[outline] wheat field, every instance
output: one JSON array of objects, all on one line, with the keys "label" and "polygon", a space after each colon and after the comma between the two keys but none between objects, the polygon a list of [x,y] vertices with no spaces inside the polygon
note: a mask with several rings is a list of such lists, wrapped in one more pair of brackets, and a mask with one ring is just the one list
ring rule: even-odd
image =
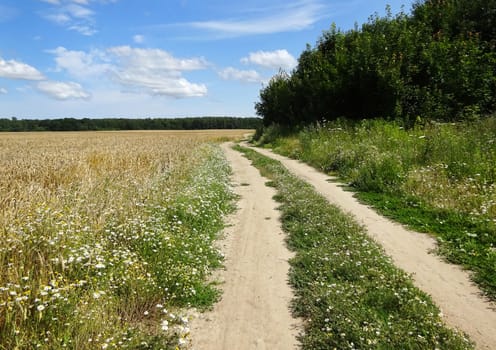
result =
[{"label": "wheat field", "polygon": [[218,148],[213,145],[216,141],[243,137],[247,130],[190,132],[128,132],[0,133],[0,264],[0,349],[131,348],[146,343],[145,349],[172,348],[184,344],[188,331],[186,319],[173,314],[171,308],[198,304],[199,294],[209,292],[201,283],[218,257],[213,248],[207,244],[221,225],[220,219],[226,209],[229,170]]}]

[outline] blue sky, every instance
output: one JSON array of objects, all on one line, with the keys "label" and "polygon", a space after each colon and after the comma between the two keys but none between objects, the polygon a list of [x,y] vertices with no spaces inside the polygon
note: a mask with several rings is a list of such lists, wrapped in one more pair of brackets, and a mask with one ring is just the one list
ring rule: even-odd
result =
[{"label": "blue sky", "polygon": [[127,117],[131,118],[218,115],[241,116],[255,116],[254,106],[261,88],[280,68],[290,72],[296,64],[298,57],[308,42],[312,46],[323,32],[333,23],[343,30],[352,29],[355,23],[362,24],[374,13],[384,14],[386,5],[390,5],[394,14],[411,8],[412,0],[247,0],[241,1],[195,0],[0,0],[0,117],[36,118],[83,117]]}]

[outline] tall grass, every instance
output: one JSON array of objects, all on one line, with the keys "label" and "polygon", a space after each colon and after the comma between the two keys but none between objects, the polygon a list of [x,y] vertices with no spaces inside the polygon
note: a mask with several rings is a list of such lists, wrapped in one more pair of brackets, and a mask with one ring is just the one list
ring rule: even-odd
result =
[{"label": "tall grass", "polygon": [[229,168],[218,148],[206,142],[220,136],[216,134],[149,133],[106,133],[0,134],[0,208],[0,349],[110,349],[125,348],[155,349],[174,348],[187,344],[188,320],[179,312],[183,306],[207,307],[218,297],[216,289],[205,281],[211,269],[220,265],[222,258],[212,244],[222,226],[222,216],[229,210],[232,197],[228,184]]},{"label": "tall grass", "polygon": [[360,198],[374,205],[384,213],[412,226],[416,229],[436,234],[439,238],[441,252],[451,261],[462,264],[474,271],[474,278],[491,298],[496,299],[496,117],[469,123],[447,124],[429,124],[406,130],[394,123],[375,120],[351,125],[341,121],[322,124],[305,129],[295,135],[280,138],[272,137],[272,146],[280,153],[301,159],[322,170],[339,176],[357,191]]}]

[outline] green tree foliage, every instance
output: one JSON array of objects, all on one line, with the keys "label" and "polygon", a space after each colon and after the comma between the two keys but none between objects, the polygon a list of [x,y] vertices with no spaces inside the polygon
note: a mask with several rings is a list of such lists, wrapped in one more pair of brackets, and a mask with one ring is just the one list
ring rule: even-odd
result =
[{"label": "green tree foliage", "polygon": [[264,120],[272,122],[270,123],[287,124],[291,125],[293,121],[289,119],[292,115],[291,111],[292,91],[290,85],[290,77],[284,72],[281,71],[269,81],[267,88],[261,91],[260,96],[261,101],[254,105],[258,115],[267,116]]},{"label": "green tree foliage", "polygon": [[496,0],[427,0],[415,2],[410,14],[400,13],[394,17],[389,10],[385,17],[371,16],[368,22],[345,33],[333,26],[321,36],[314,47],[308,46],[299,58],[298,65],[290,75],[280,71],[260,93],[260,101],[256,105],[257,113],[264,118],[264,125],[276,124],[294,126],[325,120],[332,120],[343,117],[350,119],[386,118],[400,120],[411,126],[418,118],[450,121],[471,118],[493,113],[496,106]]}]

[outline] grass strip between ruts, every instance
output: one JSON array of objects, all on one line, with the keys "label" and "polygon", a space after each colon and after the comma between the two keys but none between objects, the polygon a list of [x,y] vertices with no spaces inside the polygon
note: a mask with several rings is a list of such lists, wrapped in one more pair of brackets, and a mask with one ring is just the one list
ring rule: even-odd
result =
[{"label": "grass strip between ruts", "polygon": [[470,349],[474,346],[464,335],[447,327],[442,321],[440,311],[426,294],[414,286],[411,279],[406,273],[394,266],[390,258],[385,255],[381,247],[365,234],[365,230],[349,215],[345,214],[314,191],[310,185],[292,175],[278,162],[247,148],[236,146],[236,150],[244,153],[270,182],[267,184],[276,188],[277,192],[275,199],[281,203],[282,224],[287,236],[287,245],[297,254],[291,261],[290,281],[296,293],[292,306],[295,316],[304,318],[304,330],[300,340],[303,349]]}]

